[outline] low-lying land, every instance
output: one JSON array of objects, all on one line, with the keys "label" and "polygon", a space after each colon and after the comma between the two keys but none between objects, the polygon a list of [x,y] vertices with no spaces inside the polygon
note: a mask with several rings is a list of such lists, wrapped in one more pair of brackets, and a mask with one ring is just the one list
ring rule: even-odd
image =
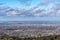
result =
[{"label": "low-lying land", "polygon": [[[10,23],[4,24],[6,23],[0,23],[0,39],[3,40],[59,40],[60,36],[60,24],[26,24],[14,23]],[[50,37],[50,35],[51,35],[51,36]]]}]

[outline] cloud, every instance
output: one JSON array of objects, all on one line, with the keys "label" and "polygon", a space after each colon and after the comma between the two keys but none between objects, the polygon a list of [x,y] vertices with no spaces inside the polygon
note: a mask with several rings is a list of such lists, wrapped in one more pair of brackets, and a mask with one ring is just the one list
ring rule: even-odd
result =
[{"label": "cloud", "polygon": [[0,8],[0,17],[1,15],[8,16],[13,16],[17,14],[18,14],[17,10],[14,9],[7,6],[3,6],[1,7]]},{"label": "cloud", "polygon": [[40,11],[40,7],[33,9],[32,13],[33,12],[35,12]]},{"label": "cloud", "polygon": [[60,10],[60,4],[54,4],[52,8],[52,9],[56,10]]},{"label": "cloud", "polygon": [[15,9],[7,6],[3,6],[1,7],[0,8],[0,16],[3,16],[1,15],[6,16],[23,16],[28,15],[28,11],[27,11],[23,9],[19,10],[21,9]]},{"label": "cloud", "polygon": [[17,14],[17,12],[15,11],[10,11],[6,13],[8,17],[9,16],[16,16]]},{"label": "cloud", "polygon": [[18,0],[24,3],[25,3],[29,1],[31,0]]},{"label": "cloud", "polygon": [[54,4],[50,9],[44,10],[45,9],[40,9],[40,7],[37,7],[32,10],[33,15],[32,13],[32,15],[36,16],[40,16],[44,17],[47,16],[48,18],[48,16],[52,17],[56,17],[60,16],[60,4]]},{"label": "cloud", "polygon": [[45,1],[39,4],[39,5],[43,6],[51,4],[53,4],[57,1],[55,0],[45,0]]},{"label": "cloud", "polygon": [[54,12],[50,14],[53,14],[53,16],[60,16],[60,11],[59,13],[60,9],[60,4],[54,4],[52,8],[51,9],[52,11],[50,12]]},{"label": "cloud", "polygon": [[19,11],[19,9],[15,9],[7,6],[0,7],[0,16],[3,16],[1,15],[6,16],[28,16],[26,17],[30,16],[29,17],[33,16],[37,17],[35,16],[42,17],[49,17],[47,16],[52,17],[60,17],[60,4],[54,4],[50,9],[44,10],[46,9],[41,9],[41,7],[39,6],[37,6],[33,8],[28,10],[24,9],[20,9]]}]

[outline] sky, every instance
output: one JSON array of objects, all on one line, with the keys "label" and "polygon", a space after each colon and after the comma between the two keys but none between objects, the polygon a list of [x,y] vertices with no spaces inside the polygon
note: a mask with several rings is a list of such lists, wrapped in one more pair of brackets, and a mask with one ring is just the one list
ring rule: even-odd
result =
[{"label": "sky", "polygon": [[[31,21],[37,21],[41,20],[46,21],[44,20],[49,21],[59,21],[60,19],[60,0],[0,0],[0,21],[12,21],[12,20],[14,21],[18,21],[18,20],[22,21],[22,20],[25,21],[23,20],[28,21],[30,20]],[[30,18],[30,19],[29,20],[29,18]],[[52,19],[51,20],[51,18],[52,18]],[[36,19],[37,19],[38,20],[36,20]],[[16,20],[16,19],[17,19],[17,20]]]},{"label": "sky", "polygon": [[[43,2],[43,0],[0,0],[0,3],[7,6],[15,8],[17,7],[18,8],[22,8],[29,9],[34,7],[38,5],[38,4]],[[37,3],[36,4],[36,2],[37,2]]]}]

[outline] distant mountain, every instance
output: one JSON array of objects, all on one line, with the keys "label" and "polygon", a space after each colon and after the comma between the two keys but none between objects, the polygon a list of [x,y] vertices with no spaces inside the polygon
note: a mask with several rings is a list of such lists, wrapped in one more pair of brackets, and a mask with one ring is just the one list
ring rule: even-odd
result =
[{"label": "distant mountain", "polygon": [[60,24],[60,22],[58,21],[2,21],[4,22],[0,22],[1,26],[3,24]]}]

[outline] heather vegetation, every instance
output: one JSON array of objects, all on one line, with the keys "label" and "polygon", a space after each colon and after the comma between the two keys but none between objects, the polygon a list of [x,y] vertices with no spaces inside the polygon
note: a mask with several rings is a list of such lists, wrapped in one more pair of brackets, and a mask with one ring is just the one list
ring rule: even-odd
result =
[{"label": "heather vegetation", "polygon": [[0,39],[1,40],[60,40],[60,35],[53,35],[40,37],[35,37],[23,38],[18,37],[14,36],[3,35],[5,36],[1,36]]}]

